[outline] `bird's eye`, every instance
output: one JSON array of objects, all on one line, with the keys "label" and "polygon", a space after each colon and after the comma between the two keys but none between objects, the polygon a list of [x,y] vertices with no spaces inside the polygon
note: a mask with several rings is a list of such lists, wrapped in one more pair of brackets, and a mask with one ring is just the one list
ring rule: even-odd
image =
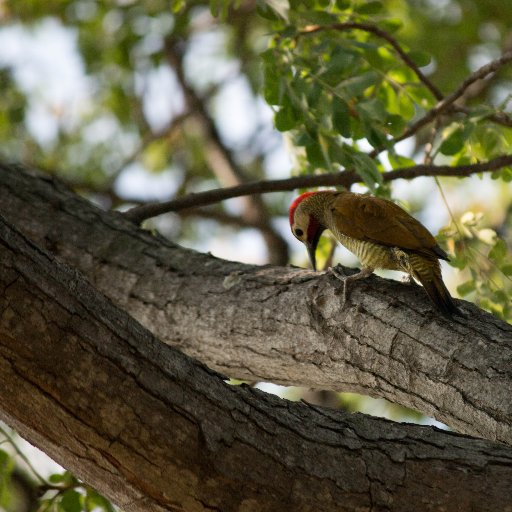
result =
[{"label": "bird's eye", "polygon": [[295,235],[298,237],[302,237],[303,233],[303,230],[299,229],[301,228],[296,228],[298,229],[295,229]]}]

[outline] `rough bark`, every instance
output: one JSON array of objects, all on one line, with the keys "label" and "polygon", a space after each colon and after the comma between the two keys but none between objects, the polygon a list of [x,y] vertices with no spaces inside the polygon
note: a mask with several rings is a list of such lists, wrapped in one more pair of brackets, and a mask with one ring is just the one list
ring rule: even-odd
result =
[{"label": "rough bark", "polygon": [[448,321],[432,310],[422,289],[375,277],[353,285],[349,302],[341,310],[336,279],[293,268],[259,267],[224,261],[178,247],[130,224],[119,214],[103,212],[47,178],[30,175],[20,168],[0,166],[1,213],[31,238],[83,272],[95,286],[163,340],[231,377],[261,380],[339,390],[350,390],[383,397],[433,416],[464,433],[512,444],[512,327],[468,303],[460,302],[469,318]]},{"label": "rough bark", "polygon": [[148,331],[94,289],[80,274],[48,255],[0,218],[0,387],[0,416],[27,438],[127,511],[273,511],[278,510],[321,511],[407,511],[417,504],[424,510],[509,511],[512,500],[512,453],[508,447],[426,427],[407,425],[289,402],[246,387],[228,386],[220,375],[153,337]]}]

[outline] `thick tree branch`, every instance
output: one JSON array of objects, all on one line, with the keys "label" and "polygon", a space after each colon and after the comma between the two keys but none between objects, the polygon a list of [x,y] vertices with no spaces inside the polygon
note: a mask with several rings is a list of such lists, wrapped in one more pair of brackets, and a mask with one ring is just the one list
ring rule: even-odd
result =
[{"label": "thick tree branch", "polygon": [[461,305],[468,314],[468,319],[450,322],[433,311],[422,289],[374,277],[354,286],[347,304],[341,309],[337,281],[329,276],[302,270],[251,266],[228,262],[180,248],[133,226],[119,214],[103,212],[63,188],[50,179],[30,176],[21,168],[0,166],[0,212],[33,239],[82,271],[95,286],[149,328],[160,338],[232,377],[303,385],[326,389],[349,390],[377,396],[423,411],[462,432],[512,444],[512,327],[462,300]]},{"label": "thick tree branch", "polygon": [[478,509],[483,500],[486,511],[502,511],[509,504],[512,481],[512,455],[508,447],[419,426],[394,424],[388,421],[287,402],[246,387],[229,387],[220,376],[161,342],[95,290],[83,277],[36,247],[0,217],[0,289],[0,415],[29,440],[124,509],[132,511],[252,511],[293,509],[299,511],[408,510],[419,494],[428,497],[430,510]]},{"label": "thick tree branch", "polygon": [[[354,171],[341,171],[343,172],[294,177],[278,180],[268,180],[249,183],[233,187],[217,189],[190,195],[159,203],[150,203],[135,207],[123,214],[134,222],[139,223],[149,218],[173,211],[209,205],[231,198],[251,194],[258,194],[281,191],[289,191],[299,188],[326,186],[341,186],[348,188],[353,184],[361,181],[361,177]],[[512,155],[503,155],[487,162],[459,166],[437,165],[419,165],[393,170],[383,174],[383,180],[387,182],[397,179],[410,179],[421,176],[443,176],[466,177],[476,173],[488,172],[512,165]]]},{"label": "thick tree branch", "polygon": [[299,32],[298,35],[307,35],[326,30],[346,31],[347,30],[361,30],[373,34],[382,39],[386,40],[393,48],[401,58],[406,65],[414,72],[420,81],[428,88],[435,98],[439,101],[443,99],[443,95],[437,87],[431,82],[400,45],[396,39],[387,32],[375,25],[366,23],[349,22],[337,23],[329,25],[314,25],[306,27],[303,31]]}]

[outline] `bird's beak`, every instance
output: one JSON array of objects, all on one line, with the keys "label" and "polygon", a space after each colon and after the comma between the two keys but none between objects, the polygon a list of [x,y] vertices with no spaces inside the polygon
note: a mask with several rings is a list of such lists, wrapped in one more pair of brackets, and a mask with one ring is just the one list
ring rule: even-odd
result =
[{"label": "bird's beak", "polygon": [[322,225],[318,225],[314,235],[312,239],[307,241],[305,244],[307,248],[309,257],[313,268],[316,272],[316,251],[320,237],[325,229]]},{"label": "bird's beak", "polygon": [[316,250],[318,242],[318,239],[315,244],[315,241],[310,242],[306,242],[306,246],[308,251],[308,254],[313,268],[316,272]]}]

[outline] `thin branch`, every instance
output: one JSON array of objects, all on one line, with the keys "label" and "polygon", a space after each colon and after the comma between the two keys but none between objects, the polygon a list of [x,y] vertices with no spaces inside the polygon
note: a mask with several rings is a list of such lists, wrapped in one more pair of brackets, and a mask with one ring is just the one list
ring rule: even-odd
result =
[{"label": "thin branch", "polygon": [[479,80],[483,79],[490,74],[496,71],[501,67],[512,60],[512,50],[504,53],[501,57],[483,66],[470,75],[462,83],[454,92],[439,103],[435,108],[438,111],[444,111],[458,99],[463,96],[466,90],[474,83]]},{"label": "thin branch", "polygon": [[425,153],[423,161],[424,165],[430,165],[433,163],[434,155],[432,154],[434,146],[435,140],[439,126],[439,119],[436,119],[436,121],[432,127],[429,136],[428,140],[425,146]]},{"label": "thin branch", "polygon": [[21,458],[36,478],[44,485],[49,485],[45,478],[41,476],[41,475],[35,468],[27,457],[18,446],[10,434],[4,429],[0,426],[0,432],[6,439],[15,451],[17,455]]},{"label": "thin branch", "polygon": [[422,164],[406,168],[397,169],[388,172],[383,175],[384,181],[391,181],[397,179],[410,179],[422,176],[440,176],[467,177],[473,174],[484,172],[489,172],[512,165],[512,155],[502,155],[486,162],[458,166],[440,165],[426,165]]},{"label": "thin branch", "polygon": [[506,127],[511,127],[512,129],[512,117],[509,115],[503,112],[497,112],[499,113],[492,114],[485,118],[488,120]]},{"label": "thin branch", "polygon": [[144,135],[136,147],[109,176],[109,187],[114,182],[125,169],[129,165],[136,161],[140,156],[141,154],[151,143],[161,139],[171,139],[187,118],[191,116],[192,112],[186,111],[176,116],[168,126],[162,130],[157,132],[149,132]]},{"label": "thin branch", "polygon": [[[512,116],[505,112],[495,112],[484,117],[485,120],[507,127],[512,127]],[[471,108],[464,106],[460,106],[458,105],[453,107],[455,111],[460,112],[468,116],[471,112]]]},{"label": "thin branch", "polygon": [[[294,177],[280,180],[266,180],[244,184],[233,187],[216,189],[189,195],[166,202],[160,203],[151,203],[132,208],[122,215],[136,223],[168,212],[213,204],[224,200],[240,196],[282,191],[289,191],[299,188],[326,186],[342,186],[347,188],[356,183],[361,181],[361,177],[354,171],[342,171],[344,172]],[[383,174],[383,180],[387,182],[397,179],[410,179],[422,176],[443,176],[466,177],[476,173],[493,171],[512,164],[512,155],[504,155],[486,162],[461,166],[435,165],[419,165],[397,169]]]},{"label": "thin branch", "polygon": [[307,35],[326,30],[333,30],[342,31],[355,29],[365,31],[373,34],[387,41],[399,55],[407,66],[415,73],[418,78],[430,91],[437,100],[441,101],[444,96],[440,91],[425,75],[414,62],[407,53],[400,45],[396,39],[387,32],[372,24],[352,22],[346,22],[322,26],[316,25],[306,27],[303,31],[299,32],[299,35]]},{"label": "thin branch", "polygon": [[[207,110],[205,102],[188,83],[185,76],[183,65],[183,56],[172,39],[167,39],[165,46],[166,56],[169,63],[173,67],[184,94],[189,109],[193,111],[201,122],[207,137],[206,149],[210,166],[220,183],[229,186],[243,185],[248,179],[245,172],[236,162],[232,152],[224,143],[215,123]],[[285,265],[288,260],[288,246],[272,225],[265,205],[259,197],[250,197],[245,200],[242,215],[246,221],[258,224],[266,243],[270,262],[279,265]]]},{"label": "thin branch", "polygon": [[[472,84],[479,80],[483,79],[490,74],[496,71],[505,64],[512,61],[512,51],[508,51],[499,58],[483,66],[470,75],[454,92],[441,101],[421,118],[411,125],[399,136],[389,141],[386,146],[380,146],[368,154],[373,158],[386,149],[389,145],[393,145],[415,134],[421,128],[435,119],[440,115],[450,110],[454,104],[465,92]],[[453,110],[457,111],[457,107]]]}]

